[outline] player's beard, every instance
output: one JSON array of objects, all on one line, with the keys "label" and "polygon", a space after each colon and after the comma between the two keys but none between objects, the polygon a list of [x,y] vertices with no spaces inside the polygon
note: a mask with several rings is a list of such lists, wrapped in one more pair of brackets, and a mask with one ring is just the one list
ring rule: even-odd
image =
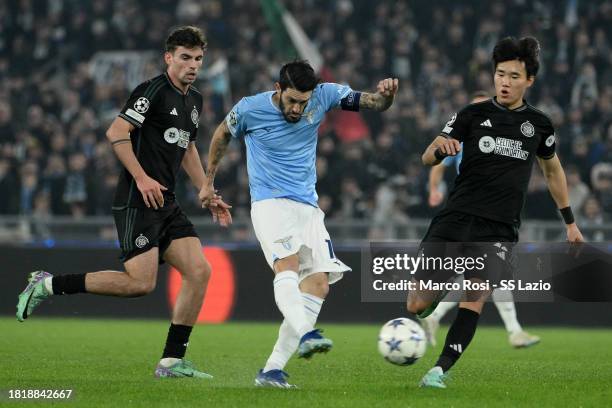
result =
[{"label": "player's beard", "polygon": [[279,94],[279,109],[280,109],[283,116],[287,122],[292,123],[296,123],[300,121],[301,117],[301,115],[296,118],[289,117],[285,110],[285,106],[282,100],[282,90]]}]

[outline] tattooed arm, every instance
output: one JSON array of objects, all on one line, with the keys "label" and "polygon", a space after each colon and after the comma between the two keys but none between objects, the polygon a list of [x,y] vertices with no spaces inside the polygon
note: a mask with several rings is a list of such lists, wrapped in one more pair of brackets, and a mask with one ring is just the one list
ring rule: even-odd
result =
[{"label": "tattooed arm", "polygon": [[359,104],[359,109],[369,109],[381,112],[387,110],[392,104],[399,85],[398,83],[398,79],[387,78],[379,82],[377,88],[377,92],[375,93],[362,92],[360,97]]},{"label": "tattooed arm", "polygon": [[215,196],[214,182],[214,178],[221,160],[224,156],[231,139],[231,134],[224,119],[216,129],[214,133],[210,144],[208,156],[208,162],[205,180],[201,190],[199,194],[199,198],[203,207],[208,206]]}]

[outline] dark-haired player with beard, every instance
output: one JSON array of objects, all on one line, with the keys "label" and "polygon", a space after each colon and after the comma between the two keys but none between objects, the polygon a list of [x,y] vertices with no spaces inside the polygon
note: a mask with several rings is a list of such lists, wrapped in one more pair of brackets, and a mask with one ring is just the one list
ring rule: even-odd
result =
[{"label": "dark-haired player with beard", "polygon": [[284,318],[274,349],[265,366],[255,378],[255,386],[291,388],[283,368],[296,349],[300,357],[309,358],[315,353],[328,351],[332,346],[332,341],[322,336],[314,326],[331,283],[337,282],[350,269],[335,256],[329,234],[324,226],[324,215],[317,203],[315,162],[318,129],[326,113],[335,107],[347,110],[371,109],[382,112],[391,106],[398,87],[398,79],[385,79],[379,82],[376,93],[356,92],[348,86],[331,83],[320,83],[312,67],[305,61],[294,61],[283,65],[274,90],[243,98],[233,108],[214,133],[210,146],[206,187],[199,196],[206,205],[214,196],[213,182],[219,164],[232,137],[245,139],[247,151],[247,164],[252,205],[251,216],[255,232],[269,265],[275,273],[274,292],[276,303]]},{"label": "dark-haired player with beard", "polygon": [[[539,44],[535,38],[526,37],[519,40],[509,37],[497,42],[492,55],[496,96],[492,99],[469,105],[453,116],[441,132],[421,156],[425,165],[438,165],[445,157],[456,155],[463,148],[463,156],[459,173],[445,207],[432,221],[421,245],[426,257],[430,248],[439,251],[449,242],[470,243],[491,243],[484,246],[464,246],[462,256],[482,256],[483,247],[488,256],[488,262],[497,263],[496,267],[481,271],[465,272],[464,279],[474,282],[494,281],[508,277],[502,275],[511,269],[505,265],[506,254],[499,255],[502,249],[507,249],[518,240],[518,227],[533,163],[536,159],[546,178],[549,190],[566,224],[568,242],[582,242],[583,238],[574,220],[569,203],[565,173],[555,152],[556,140],[550,118],[524,101],[524,93],[534,82],[539,66]],[[492,290],[467,290],[459,307],[458,313],[447,334],[443,350],[436,364],[422,379],[420,385],[424,387],[447,388],[443,380],[449,370],[466,350],[474,335],[482,308]],[[409,293],[407,304],[408,310],[414,317],[424,318],[433,312],[441,298],[445,295],[444,291],[416,290]],[[419,269],[414,278],[419,283],[433,278],[453,279],[454,271],[447,276],[442,271],[432,272]]]},{"label": "dark-haired player with beard", "polygon": [[[124,264],[125,272],[107,270],[76,274],[53,275],[44,271],[32,272],[26,289],[20,294],[17,309],[17,319],[23,322],[41,302],[51,296],[84,293],[123,297],[139,297],[149,293],[156,287],[158,264],[167,262],[181,272],[182,284],[172,315],[172,319],[162,357],[154,372],[157,378],[180,377],[213,378],[208,374],[200,371],[184,358],[191,332],[201,308],[212,268],[203,255],[201,243],[193,226],[176,202],[174,190],[177,174],[182,166],[198,191],[205,183],[205,174],[195,143],[200,113],[202,109],[202,95],[192,86],[202,65],[206,41],[201,29],[190,26],[176,28],[167,38],[164,58],[167,68],[164,73],[137,86],[121,111],[107,131],[106,136],[123,166],[113,205],[113,210],[122,252],[120,258]],[[207,204],[214,218],[224,225],[231,223],[229,208],[216,194]]]}]

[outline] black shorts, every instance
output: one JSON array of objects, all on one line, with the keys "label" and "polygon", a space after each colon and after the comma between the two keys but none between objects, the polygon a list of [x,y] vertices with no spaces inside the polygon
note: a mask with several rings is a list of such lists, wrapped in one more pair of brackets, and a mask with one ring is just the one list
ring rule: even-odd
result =
[{"label": "black shorts", "polygon": [[161,209],[156,210],[149,208],[128,207],[120,210],[113,210],[114,217],[121,249],[120,261],[124,262],[155,247],[159,247],[159,264],[164,263],[162,257],[172,240],[187,237],[198,237],[193,225],[176,203],[170,203]]},{"label": "black shorts", "polygon": [[[454,258],[453,271],[446,268],[439,268],[439,263],[431,262],[432,267],[426,269],[421,267],[414,275],[417,280],[432,280],[444,283],[462,273],[465,279],[475,278],[495,284],[504,279],[512,279],[513,273],[513,266],[512,247],[518,240],[518,229],[512,225],[457,211],[443,211],[433,219],[420,247],[420,252],[426,257],[440,257],[444,259]],[[481,260],[469,265],[465,263],[467,259]],[[457,263],[457,259],[464,264]]]}]

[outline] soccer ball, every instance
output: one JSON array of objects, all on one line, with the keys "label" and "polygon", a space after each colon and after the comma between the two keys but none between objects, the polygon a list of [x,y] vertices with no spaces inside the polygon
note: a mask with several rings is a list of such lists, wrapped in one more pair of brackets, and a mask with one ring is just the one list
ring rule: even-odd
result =
[{"label": "soccer ball", "polygon": [[426,338],[425,333],[419,324],[412,320],[405,318],[396,318],[384,324],[380,331],[378,339],[378,350],[385,359],[391,363],[398,365],[412,365],[425,354],[426,348]]}]

